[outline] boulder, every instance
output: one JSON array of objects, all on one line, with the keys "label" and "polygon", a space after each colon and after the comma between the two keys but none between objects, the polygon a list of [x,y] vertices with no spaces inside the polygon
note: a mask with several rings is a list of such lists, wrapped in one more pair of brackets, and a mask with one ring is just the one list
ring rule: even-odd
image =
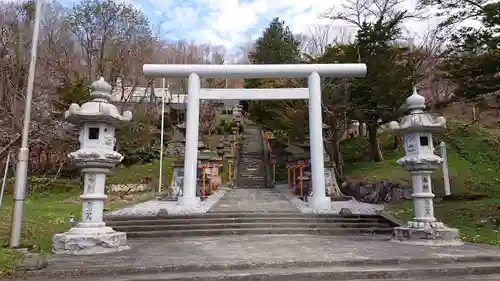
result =
[{"label": "boulder", "polygon": [[386,202],[405,200],[411,200],[412,187],[408,185],[404,186],[392,182],[387,180],[372,183],[372,184],[364,182],[344,182],[341,187],[341,191],[346,195],[352,197],[358,201],[366,203],[376,204],[380,204]]},{"label": "boulder", "polygon": [[43,255],[39,253],[33,253],[29,252],[24,255],[24,256],[20,263],[17,267],[16,270],[21,271],[31,271],[40,270],[46,268],[48,265],[48,261],[47,256]]}]

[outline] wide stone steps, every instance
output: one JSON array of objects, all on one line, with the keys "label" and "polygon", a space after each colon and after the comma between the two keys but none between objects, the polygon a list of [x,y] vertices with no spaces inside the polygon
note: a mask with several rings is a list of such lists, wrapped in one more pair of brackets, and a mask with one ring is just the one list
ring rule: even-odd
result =
[{"label": "wide stone steps", "polygon": [[340,235],[355,235],[386,234],[388,238],[392,231],[392,223],[379,216],[350,216],[328,215],[312,215],[277,213],[224,212],[218,213],[209,213],[199,216],[146,217],[113,217],[105,219],[107,224],[118,231],[126,232],[128,238],[165,237],[187,237],[200,236],[262,234],[297,234]]},{"label": "wide stone steps", "polygon": [[[183,225],[204,224],[208,224],[253,223],[269,224],[277,221],[277,217],[265,216],[257,216],[253,217],[212,217],[202,218],[198,217],[186,218],[173,217],[169,218],[157,217],[141,217],[137,219],[132,219],[123,218],[119,220],[107,220],[107,225],[112,227],[119,226],[124,226],[131,225],[135,226],[142,225],[166,225]],[[315,217],[309,216],[311,217],[298,216],[300,217],[279,217],[279,221],[283,223],[327,223],[349,225],[353,225],[361,223],[368,224],[382,224],[387,222],[384,218],[372,217],[363,218],[349,217],[323,217],[319,216]],[[216,213],[207,213],[210,214],[218,214]]]},{"label": "wide stone steps", "polygon": [[297,234],[308,235],[357,235],[388,234],[392,233],[392,229],[380,228],[382,229],[374,228],[226,228],[222,229],[216,228],[212,228],[208,229],[177,230],[155,231],[136,231],[126,232],[128,238],[168,237],[193,237],[223,235],[299,235]]},{"label": "wide stone steps", "polygon": [[297,222],[292,223],[274,222],[265,223],[253,222],[245,223],[233,222],[231,223],[219,223],[183,224],[177,224],[179,225],[171,224],[163,225],[159,224],[149,225],[144,225],[116,226],[117,230],[125,232],[157,231],[180,230],[228,229],[245,229],[262,228],[260,229],[269,228],[285,228],[289,229],[294,228],[316,228],[320,229],[335,228],[362,228],[360,229],[369,228],[391,228],[387,223],[313,223]]},{"label": "wide stone steps", "polygon": [[245,128],[244,137],[240,154],[239,162],[237,163],[239,172],[238,178],[237,187],[243,189],[262,188],[266,187],[265,170],[263,156],[263,144],[261,130],[257,125],[251,124],[247,124],[249,125]]},{"label": "wide stone steps", "polygon": [[[400,278],[415,278],[412,280],[421,280],[424,275],[429,281],[452,280],[454,276],[457,280],[467,280],[466,278],[470,278],[469,280],[476,280],[475,276],[483,274],[500,274],[500,264],[490,262],[488,263],[464,263],[432,265],[396,265],[346,267],[341,265],[333,266],[303,267],[277,268],[262,268],[238,270],[230,270],[208,271],[193,273],[179,273],[156,275],[153,280],[151,276],[140,279],[125,279],[129,281],[143,281],[147,280],[168,281],[231,281],[262,280],[285,281],[327,281],[348,280],[359,281],[363,280],[367,281],[372,280],[405,281]],[[489,280],[499,280],[497,276]],[[447,279],[429,279],[438,277]]]},{"label": "wide stone steps", "polygon": [[240,178],[242,178],[242,177],[249,180],[258,180],[265,179],[265,177],[259,175],[247,174],[240,174]]},{"label": "wide stone steps", "polygon": [[[337,262],[294,262],[279,264],[265,264],[255,263],[254,265],[244,264],[240,266],[228,266],[224,265],[208,267],[199,265],[199,267],[192,266],[160,268],[156,266],[137,268],[123,269],[123,273],[118,270],[102,275],[103,270],[94,272],[82,270],[83,274],[75,270],[75,276],[59,277],[49,277],[55,281],[68,281],[72,280],[89,281],[107,281],[111,280],[118,281],[251,281],[262,280],[285,281],[373,281],[377,280],[394,281],[452,281],[463,280],[486,281],[500,281],[500,262],[480,258],[476,260],[451,260],[431,259],[427,260],[413,259],[404,262],[389,259],[376,262],[369,260],[365,263]],[[27,280],[47,280],[37,277]],[[77,274],[84,275],[77,278]]]}]

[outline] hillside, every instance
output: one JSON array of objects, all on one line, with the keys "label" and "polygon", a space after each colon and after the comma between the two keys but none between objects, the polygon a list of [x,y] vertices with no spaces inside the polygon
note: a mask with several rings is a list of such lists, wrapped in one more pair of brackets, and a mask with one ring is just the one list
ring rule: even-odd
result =
[{"label": "hillside", "polygon": [[[438,196],[435,201],[435,207],[436,217],[451,226],[460,228],[463,240],[500,245],[500,235],[498,231],[500,227],[500,177],[498,173],[500,166],[498,159],[500,152],[500,146],[499,131],[477,126],[466,126],[462,123],[456,121],[449,124],[449,130],[445,133],[436,137],[437,143],[444,141],[447,145],[447,150],[451,191],[452,195],[445,198],[439,195],[444,194],[442,172],[437,170],[433,176],[433,189]],[[342,145],[345,159],[345,176],[350,181],[359,181],[376,182],[382,180],[410,184],[410,174],[396,164],[396,160],[404,154],[404,148],[394,149],[393,138],[390,134],[384,133],[380,136],[385,158],[383,162],[375,163],[371,162],[366,158],[369,153],[369,146],[365,138],[360,137],[344,141]],[[405,202],[388,204],[386,209],[394,216],[405,221],[412,217],[412,205],[410,200]]]}]

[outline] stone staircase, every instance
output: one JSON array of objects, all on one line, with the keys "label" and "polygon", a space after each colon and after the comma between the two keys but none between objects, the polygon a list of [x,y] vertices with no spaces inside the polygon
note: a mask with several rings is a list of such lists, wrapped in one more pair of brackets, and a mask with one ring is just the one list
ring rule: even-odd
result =
[{"label": "stone staircase", "polygon": [[126,232],[128,238],[174,237],[190,237],[232,235],[245,235],[252,234],[257,235],[272,234],[276,235],[281,234],[291,235],[298,234],[341,236],[366,235],[378,235],[387,240],[390,236],[395,225],[385,218],[377,215],[345,215],[323,214],[303,214],[294,212],[270,211],[266,212],[260,211],[220,211],[197,215],[171,216],[166,217],[152,216],[109,217],[105,220],[107,225],[118,231]]},{"label": "stone staircase", "polygon": [[259,126],[249,121],[245,127],[244,134],[244,138],[242,141],[242,147],[240,153],[240,161],[237,163],[239,172],[237,182],[237,188],[263,188],[266,186],[265,171],[265,164],[263,160],[264,156],[263,151],[263,145],[261,129]]}]

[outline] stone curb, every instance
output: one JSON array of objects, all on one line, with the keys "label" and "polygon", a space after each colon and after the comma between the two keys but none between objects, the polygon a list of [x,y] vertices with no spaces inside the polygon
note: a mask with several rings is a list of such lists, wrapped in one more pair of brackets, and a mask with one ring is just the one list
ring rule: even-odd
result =
[{"label": "stone curb", "polygon": [[[401,273],[406,272],[403,270],[395,271],[394,269],[388,272],[372,270],[373,276],[367,276],[367,272],[363,272],[355,267],[365,266],[383,266],[412,265],[419,266],[430,265],[434,268],[419,269],[412,274],[415,276],[429,276],[426,274],[432,272],[442,274],[443,272],[447,275],[455,274],[453,275],[469,274],[473,273],[490,274],[500,273],[500,264],[496,263],[500,260],[500,256],[458,256],[454,257],[441,257],[413,259],[412,258],[382,259],[351,260],[331,262],[288,262],[272,263],[266,262],[230,264],[215,264],[209,265],[197,264],[173,265],[142,267],[102,267],[65,269],[52,271],[49,269],[37,271],[16,272],[16,278],[41,277],[70,277],[91,276],[114,275],[149,274],[162,273],[189,273],[209,271],[232,270],[277,268],[281,269],[294,268],[305,268],[336,266],[354,267],[352,270],[344,270],[344,272],[321,272],[335,278],[334,280],[342,280],[355,279],[353,275],[358,275],[358,278],[368,279],[375,276],[387,278],[402,278]],[[488,262],[495,263],[496,267],[486,267],[490,270],[479,270],[466,264],[472,262],[476,263],[483,262]],[[453,268],[453,272],[446,268],[438,268],[437,265],[454,264],[463,264],[460,268]],[[258,274],[244,277],[255,279],[241,279],[244,280],[260,280]],[[339,278],[339,274],[349,274],[350,278],[346,279]],[[240,280],[238,279],[219,279],[222,280]],[[218,279],[205,279],[208,280],[220,280]],[[307,276],[313,276],[306,272]],[[294,273],[294,280],[302,280],[296,279]],[[191,280],[201,280],[199,278]],[[310,280],[319,280],[315,278]]]},{"label": "stone curb", "polygon": [[386,212],[381,212],[379,215],[383,218],[390,222],[392,224],[392,228],[393,227],[403,226],[405,223],[401,220],[398,219]]}]

